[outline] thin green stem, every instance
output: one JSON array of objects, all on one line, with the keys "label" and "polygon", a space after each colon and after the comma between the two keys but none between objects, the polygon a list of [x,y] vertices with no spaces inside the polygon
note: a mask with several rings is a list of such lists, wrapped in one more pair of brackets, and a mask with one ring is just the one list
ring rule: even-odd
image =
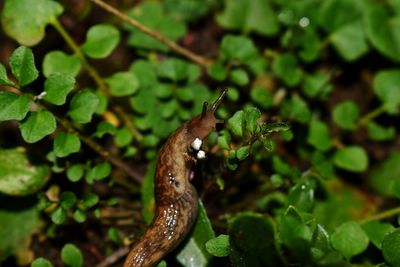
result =
[{"label": "thin green stem", "polygon": [[395,207],[397,208],[390,209],[374,215],[358,222],[361,224],[364,224],[371,221],[378,220],[376,221],[392,217],[393,216],[400,214],[400,207]]},{"label": "thin green stem", "polygon": [[108,89],[104,81],[98,73],[89,63],[86,59],[80,48],[64,28],[58,20],[55,20],[51,23],[64,39],[70,48],[72,49],[75,54],[80,60],[84,68],[87,70],[89,74],[93,79],[100,90],[104,93],[108,95]]},{"label": "thin green stem", "polygon": [[380,115],[386,111],[386,106],[384,105],[381,106],[373,110],[365,115],[361,118],[359,119],[358,124],[357,122],[358,127],[365,126],[372,120]]},{"label": "thin green stem", "polygon": [[[82,52],[80,48],[64,28],[57,20],[56,20],[51,23],[64,39],[68,45],[73,51],[80,60],[83,66],[88,72],[88,73],[92,78],[101,92],[109,98],[111,98],[109,93],[109,89],[104,80],[99,74],[96,69],[91,66]],[[143,137],[133,124],[129,117],[121,107],[115,106],[113,109],[118,115],[122,120],[123,122],[132,133],[135,136],[136,140],[140,142],[143,138]]]},{"label": "thin green stem", "polygon": [[121,12],[107,3],[101,0],[90,0],[108,12],[113,14],[122,20],[130,24],[138,29],[144,33],[150,36],[159,41],[167,46],[172,50],[177,53],[185,57],[206,69],[211,66],[212,60],[196,54],[185,48],[177,44],[164,36],[155,30],[148,27],[142,24],[136,20],[132,18]]}]

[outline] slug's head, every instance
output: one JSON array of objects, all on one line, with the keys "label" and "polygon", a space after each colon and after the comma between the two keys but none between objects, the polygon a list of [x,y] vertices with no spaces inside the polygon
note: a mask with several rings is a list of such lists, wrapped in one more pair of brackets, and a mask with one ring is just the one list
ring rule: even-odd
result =
[{"label": "slug's head", "polygon": [[216,126],[216,124],[221,123],[223,123],[223,120],[217,119],[215,116],[215,112],[219,105],[222,101],[226,94],[228,89],[226,88],[225,88],[220,95],[216,101],[212,104],[210,108],[208,108],[208,103],[204,101],[202,113],[198,116],[191,121],[192,130],[191,130],[193,135],[201,139],[203,139],[211,132],[215,130]]}]

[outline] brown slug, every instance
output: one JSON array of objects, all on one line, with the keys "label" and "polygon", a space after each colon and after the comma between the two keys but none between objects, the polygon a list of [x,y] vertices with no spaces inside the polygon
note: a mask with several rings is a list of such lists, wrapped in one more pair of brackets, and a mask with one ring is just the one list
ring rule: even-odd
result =
[{"label": "brown slug", "polygon": [[204,158],[204,151],[199,150],[201,143],[211,132],[215,130],[216,124],[223,121],[216,119],[214,114],[218,106],[227,92],[225,88],[221,94],[211,107],[207,110],[207,102],[204,103],[203,110],[201,114],[186,122],[176,130],[169,138],[161,150],[157,162],[155,176],[155,199],[156,207],[154,219],[145,232],[135,244],[129,253],[124,263],[124,267],[148,267],[156,265],[162,258],[176,247],[185,237],[192,227],[198,213],[198,198],[196,189],[190,182],[192,167],[196,159],[191,153],[191,146],[198,151],[197,158]]}]

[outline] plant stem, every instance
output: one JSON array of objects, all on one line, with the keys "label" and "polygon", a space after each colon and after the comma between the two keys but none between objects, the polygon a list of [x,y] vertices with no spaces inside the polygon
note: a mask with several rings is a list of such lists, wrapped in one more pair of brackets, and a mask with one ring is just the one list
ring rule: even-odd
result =
[{"label": "plant stem", "polygon": [[[99,74],[96,69],[91,66],[82,52],[80,48],[71,37],[68,33],[59,22],[60,21],[54,20],[52,24],[64,39],[69,46],[80,60],[83,66],[88,72],[95,82],[100,91],[111,100],[111,97],[109,93],[109,89],[104,80]],[[118,115],[122,120],[123,122],[139,142],[143,139],[143,137],[133,124],[129,116],[120,106],[116,106],[112,108]]]},{"label": "plant stem", "polygon": [[395,207],[397,208],[390,209],[374,215],[368,218],[364,219],[358,222],[361,224],[364,224],[371,221],[376,220],[380,220],[388,218],[398,214],[400,214],[400,207]]},{"label": "plant stem", "polygon": [[386,111],[386,106],[384,105],[381,106],[373,110],[365,115],[361,118],[359,120],[357,124],[360,128],[360,126],[365,126],[372,120],[380,115]]},{"label": "plant stem", "polygon": [[51,23],[64,39],[69,46],[80,60],[83,66],[88,72],[89,74],[93,79],[98,87],[104,94],[108,95],[108,88],[105,83],[104,81],[98,73],[88,62],[82,52],[80,48],[75,42],[64,28],[59,22],[58,20],[55,20]]},{"label": "plant stem", "polygon": [[112,164],[118,168],[122,170],[136,182],[141,183],[142,179],[142,175],[135,171],[122,160],[116,156],[112,155],[99,144],[92,139],[83,135],[79,132],[71,125],[69,121],[56,117],[58,123],[64,127],[68,131],[73,133],[78,136],[80,140],[81,140],[92,149],[107,160]]},{"label": "plant stem", "polygon": [[212,60],[201,56],[194,53],[185,48],[178,45],[174,42],[165,37],[158,32],[142,24],[136,20],[126,15],[110,5],[106,3],[101,0],[90,0],[107,11],[113,14],[118,17],[122,20],[130,24],[138,29],[144,33],[150,36],[164,44],[177,53],[182,55],[199,65],[207,69],[212,64]]}]

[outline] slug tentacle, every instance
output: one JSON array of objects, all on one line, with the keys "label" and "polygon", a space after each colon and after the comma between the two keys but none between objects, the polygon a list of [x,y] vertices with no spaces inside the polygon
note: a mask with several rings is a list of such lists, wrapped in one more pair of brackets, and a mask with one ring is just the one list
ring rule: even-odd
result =
[{"label": "slug tentacle", "polygon": [[[207,102],[204,103],[202,113],[191,120],[186,122],[171,135],[161,150],[157,161],[155,177],[155,197],[156,205],[155,216],[151,224],[130,251],[124,263],[124,267],[151,267],[158,263],[163,257],[177,246],[185,237],[190,230],[198,214],[198,198],[196,189],[190,182],[192,175],[192,166],[197,158],[190,156],[190,150],[194,141],[200,140],[200,146],[197,144],[194,146],[200,148],[203,139],[211,132],[215,130],[216,124],[222,121],[215,118],[214,113],[228,90],[224,89],[222,93],[209,109]],[[197,149],[197,156],[199,159],[205,157],[204,151]]]}]

